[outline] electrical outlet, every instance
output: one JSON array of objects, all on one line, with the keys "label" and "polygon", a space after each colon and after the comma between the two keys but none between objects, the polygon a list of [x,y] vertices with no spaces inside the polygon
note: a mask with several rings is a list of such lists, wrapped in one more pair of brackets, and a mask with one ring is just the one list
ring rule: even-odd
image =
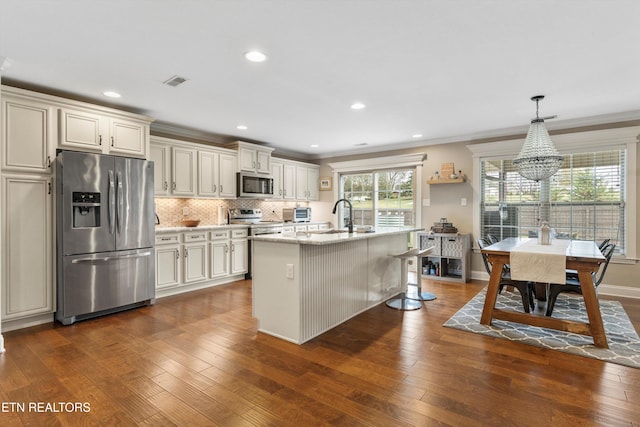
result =
[{"label": "electrical outlet", "polygon": [[189,215],[189,207],[183,207],[183,216],[185,216]]},{"label": "electrical outlet", "polygon": [[461,198],[461,206],[467,206],[467,198]]},{"label": "electrical outlet", "polygon": [[293,279],[294,277],[294,265],[292,264],[286,264],[286,277],[289,279]]},{"label": "electrical outlet", "polygon": [[430,199],[426,198],[422,200],[422,206],[426,207],[430,206]]}]

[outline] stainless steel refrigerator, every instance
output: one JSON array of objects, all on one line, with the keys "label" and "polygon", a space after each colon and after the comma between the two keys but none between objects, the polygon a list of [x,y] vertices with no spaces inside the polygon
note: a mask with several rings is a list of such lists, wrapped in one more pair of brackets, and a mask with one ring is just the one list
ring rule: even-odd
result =
[{"label": "stainless steel refrigerator", "polygon": [[155,255],[153,162],[137,159],[69,151],[61,151],[56,158],[57,286],[57,304],[56,319],[67,326],[78,320],[155,302]]}]

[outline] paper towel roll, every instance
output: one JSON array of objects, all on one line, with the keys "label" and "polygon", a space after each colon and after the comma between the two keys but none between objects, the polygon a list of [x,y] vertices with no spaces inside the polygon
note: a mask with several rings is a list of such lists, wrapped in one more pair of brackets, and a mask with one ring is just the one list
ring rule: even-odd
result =
[{"label": "paper towel roll", "polygon": [[222,225],[225,224],[224,211],[223,207],[221,206],[218,207],[217,221],[218,225]]}]

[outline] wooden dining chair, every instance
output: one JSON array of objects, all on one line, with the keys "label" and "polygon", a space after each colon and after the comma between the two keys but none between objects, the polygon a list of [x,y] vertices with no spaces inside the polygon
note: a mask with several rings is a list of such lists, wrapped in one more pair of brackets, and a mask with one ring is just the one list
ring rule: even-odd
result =
[{"label": "wooden dining chair", "polygon": [[[524,310],[526,313],[530,313],[530,311],[535,305],[534,299],[535,293],[534,287],[532,282],[520,281],[512,280],[510,274],[510,270],[506,264],[503,268],[498,292],[501,293],[505,286],[512,286],[518,289],[520,293]],[[490,277],[492,268],[491,264],[488,260],[487,254],[481,253],[486,270]],[[477,242],[480,249],[483,249],[491,244],[487,238],[478,238]]]},{"label": "wooden dining chair", "polygon": [[[567,279],[565,284],[549,284],[547,297],[546,316],[551,316],[558,296],[561,292],[570,292],[582,294],[582,289],[579,281],[577,277],[573,277],[568,274]],[[601,250],[602,253],[605,258],[605,262],[601,264],[599,271],[595,273],[592,273],[593,281],[597,293],[597,288],[602,281],[613,253],[616,245],[608,242]]]}]

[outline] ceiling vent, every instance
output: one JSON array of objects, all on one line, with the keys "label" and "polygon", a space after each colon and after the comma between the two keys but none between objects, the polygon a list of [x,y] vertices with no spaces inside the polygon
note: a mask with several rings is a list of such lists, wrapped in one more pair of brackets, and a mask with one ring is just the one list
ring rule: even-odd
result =
[{"label": "ceiling vent", "polygon": [[187,81],[189,79],[176,75],[173,76],[162,83],[165,84],[169,86],[175,87]]}]

